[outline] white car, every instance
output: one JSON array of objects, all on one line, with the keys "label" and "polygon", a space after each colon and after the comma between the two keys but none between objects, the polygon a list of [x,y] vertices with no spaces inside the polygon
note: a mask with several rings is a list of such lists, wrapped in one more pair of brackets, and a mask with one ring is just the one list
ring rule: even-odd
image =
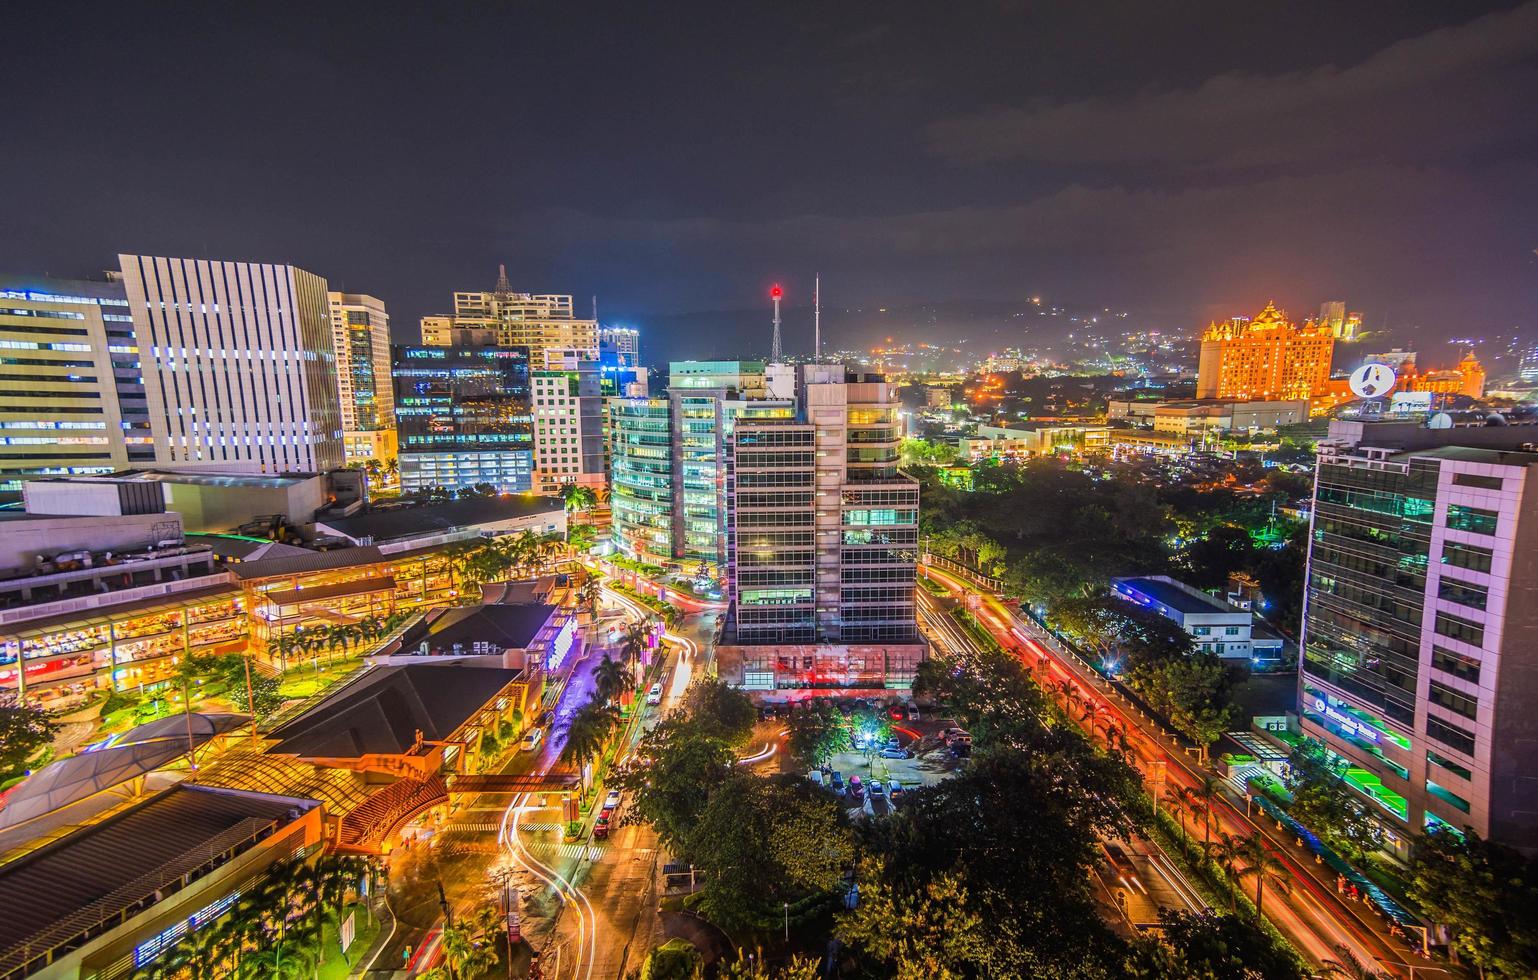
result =
[{"label": "white car", "polygon": [[613,789],[608,792],[602,808],[605,811],[611,811],[617,809],[621,800],[621,792],[617,789]]},{"label": "white car", "polygon": [[648,692],[646,700],[648,705],[660,705],[662,698],[662,686],[660,682],[653,685]]},{"label": "white car", "polygon": [[530,752],[537,750],[542,741],[543,735],[543,729],[539,728],[534,728],[527,732],[524,736],[521,747],[521,751]]}]

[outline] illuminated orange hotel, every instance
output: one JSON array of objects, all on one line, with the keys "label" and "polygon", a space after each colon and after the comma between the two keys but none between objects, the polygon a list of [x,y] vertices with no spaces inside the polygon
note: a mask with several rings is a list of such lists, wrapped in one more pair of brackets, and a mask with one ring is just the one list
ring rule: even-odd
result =
[{"label": "illuminated orange hotel", "polygon": [[1268,400],[1310,399],[1324,392],[1330,373],[1335,339],[1329,324],[1306,321],[1301,327],[1288,320],[1286,314],[1270,304],[1253,319],[1237,318],[1221,323],[1211,323],[1202,337],[1196,395],[1197,399]]}]

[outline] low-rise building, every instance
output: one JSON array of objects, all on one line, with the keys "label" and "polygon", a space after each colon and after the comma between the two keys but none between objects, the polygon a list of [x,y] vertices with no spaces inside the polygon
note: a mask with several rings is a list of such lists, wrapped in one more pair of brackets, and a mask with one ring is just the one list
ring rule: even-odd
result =
[{"label": "low-rise building", "polygon": [[9,911],[0,920],[0,976],[73,980],[84,977],[125,977],[150,967],[190,933],[213,925],[277,862],[317,853],[323,839],[322,808],[314,800],[180,783],[97,823],[88,824],[0,868],[0,900]]},{"label": "low-rise building", "polygon": [[31,480],[22,488],[27,513],[38,515],[122,515],[173,512],[180,516],[181,527],[188,532],[215,532],[233,530],[259,516],[278,515],[290,526],[310,523],[330,497],[330,484],[326,475],[307,473],[256,474],[220,472],[212,466],[193,471],[162,469],[130,470],[109,475]]},{"label": "low-rise building", "polygon": [[1254,617],[1250,611],[1238,608],[1167,576],[1113,578],[1112,589],[1118,597],[1151,610],[1179,625],[1191,635],[1199,651],[1214,654],[1225,659],[1250,660],[1260,656],[1273,659],[1280,651],[1281,639],[1265,630],[1259,637],[1254,633]]},{"label": "low-rise building", "polygon": [[314,528],[318,537],[341,538],[356,546],[380,544],[408,539],[420,539],[431,535],[470,531],[478,536],[490,537],[527,531],[537,534],[564,534],[567,526],[565,506],[560,498],[526,493],[467,498],[442,504],[371,512],[343,518],[318,518]]},{"label": "low-rise building", "polygon": [[975,459],[988,456],[1023,457],[1053,455],[1062,452],[1081,453],[1103,451],[1110,446],[1110,430],[1107,426],[1038,422],[1029,422],[1007,427],[979,425],[976,438],[960,440],[962,456]]}]

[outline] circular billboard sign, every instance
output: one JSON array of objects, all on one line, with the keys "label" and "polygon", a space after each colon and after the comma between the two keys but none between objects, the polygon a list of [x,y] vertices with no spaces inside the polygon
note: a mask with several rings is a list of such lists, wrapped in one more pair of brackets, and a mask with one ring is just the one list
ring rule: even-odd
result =
[{"label": "circular billboard sign", "polygon": [[1394,371],[1390,366],[1379,363],[1369,363],[1358,368],[1349,377],[1348,384],[1351,391],[1358,397],[1368,399],[1385,396],[1394,388],[1397,379]]}]

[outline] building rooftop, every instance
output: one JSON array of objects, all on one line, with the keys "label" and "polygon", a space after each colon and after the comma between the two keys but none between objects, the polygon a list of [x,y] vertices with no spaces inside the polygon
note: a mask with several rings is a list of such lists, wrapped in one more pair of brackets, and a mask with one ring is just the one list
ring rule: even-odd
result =
[{"label": "building rooftop", "polygon": [[524,494],[505,494],[494,497],[459,500],[444,504],[370,513],[348,518],[320,520],[318,524],[340,535],[357,540],[367,538],[384,541],[557,512],[564,509],[564,503],[559,497]]},{"label": "building rooftop", "polygon": [[65,942],[172,887],[179,880],[209,865],[209,854],[221,855],[286,823],[316,804],[312,801],[180,784],[100,823],[80,829],[0,869],[0,900],[8,911],[0,920],[0,971],[22,963],[27,945],[39,951]]},{"label": "building rooftop", "polygon": [[431,648],[451,649],[456,643],[469,650],[477,642],[490,642],[505,648],[528,648],[559,607],[541,603],[505,605],[485,605],[449,608],[434,618],[416,623],[401,637],[401,649],[405,651],[415,647],[425,640]]},{"label": "building rooftop", "polygon": [[1145,600],[1182,614],[1234,613],[1235,609],[1224,602],[1163,576],[1122,578],[1114,580],[1116,590],[1134,601]]},{"label": "building rooftop", "polygon": [[[1419,457],[1423,458],[1427,457],[1457,461],[1514,466],[1526,466],[1538,463],[1538,450],[1504,449],[1462,446],[1444,446],[1432,449],[1411,451],[1401,454],[1403,458]],[[1528,435],[1538,439],[1538,433],[1529,431]]]},{"label": "building rooftop", "polygon": [[301,472],[261,475],[191,471],[132,469],[109,474],[94,476],[77,476],[44,479],[36,482],[57,483],[171,483],[216,487],[285,489],[315,478],[317,474]]},{"label": "building rooftop", "polygon": [[445,741],[508,683],[522,675],[518,670],[473,666],[452,660],[374,667],[313,707],[269,733],[273,752],[304,757],[354,758],[367,754],[402,755],[416,746],[418,732],[425,742]]}]

